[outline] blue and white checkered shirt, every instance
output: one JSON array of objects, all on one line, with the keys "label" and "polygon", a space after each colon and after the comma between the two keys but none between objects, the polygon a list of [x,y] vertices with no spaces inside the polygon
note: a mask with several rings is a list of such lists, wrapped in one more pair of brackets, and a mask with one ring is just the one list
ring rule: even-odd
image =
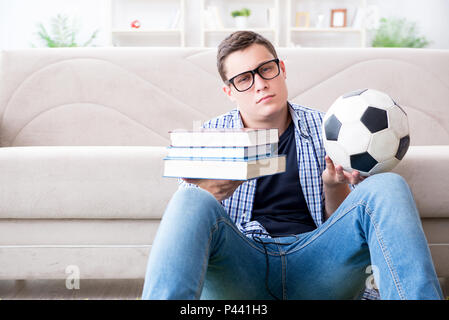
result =
[{"label": "blue and white checkered shirt", "polygon": [[[323,184],[321,176],[325,168],[325,151],[322,138],[322,120],[324,116],[323,112],[295,104],[289,103],[289,109],[295,128],[295,137],[300,180],[303,193],[311,215],[317,227],[321,226],[324,221],[324,199]],[[269,237],[264,227],[257,221],[251,221],[251,216],[255,195],[257,178],[245,182],[238,187],[230,198],[221,202],[223,206],[240,231],[250,237],[256,233],[262,233],[262,236]],[[212,119],[203,124],[203,128],[244,128],[238,109],[233,109],[227,113]],[[378,293],[374,290],[366,290],[362,299],[374,299],[378,298]],[[188,185],[180,179],[181,187]]]}]

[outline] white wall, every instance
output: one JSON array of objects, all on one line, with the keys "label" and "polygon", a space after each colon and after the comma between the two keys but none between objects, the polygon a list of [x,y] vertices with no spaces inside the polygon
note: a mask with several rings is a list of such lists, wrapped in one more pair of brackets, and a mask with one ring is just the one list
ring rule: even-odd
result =
[{"label": "white wall", "polygon": [[[49,19],[59,13],[66,13],[73,17],[78,17],[83,26],[79,34],[78,43],[84,42],[95,29],[100,28],[99,33],[93,44],[99,46],[107,45],[109,41],[108,29],[109,25],[107,5],[108,0],[0,0],[0,49],[27,48],[33,44],[38,45],[42,43],[36,35],[38,22],[45,22],[45,25],[49,26]],[[387,17],[395,16],[404,17],[412,21],[416,21],[421,31],[431,42],[429,48],[449,49],[449,0],[367,0],[368,4],[375,4],[379,6],[380,15]],[[189,30],[186,35],[186,46],[200,46],[200,24],[199,13],[201,0],[186,0],[186,9],[187,15],[186,20]],[[285,19],[281,19],[280,46],[286,46],[285,31]],[[321,3],[325,2],[338,5],[343,3],[339,0],[314,0]],[[285,0],[280,0],[281,11],[285,9]],[[252,2],[248,0],[242,0],[242,6]],[[359,0],[352,0],[355,4]]]}]

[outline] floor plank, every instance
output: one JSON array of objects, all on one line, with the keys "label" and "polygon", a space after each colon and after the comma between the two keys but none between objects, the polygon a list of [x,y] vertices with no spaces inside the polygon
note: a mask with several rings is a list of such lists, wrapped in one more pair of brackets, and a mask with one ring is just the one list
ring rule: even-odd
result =
[{"label": "floor plank", "polygon": [[0,280],[0,299],[5,300],[106,300],[136,300],[141,298],[144,279],[124,279],[116,280],[94,279],[81,279],[79,285],[79,289],[74,288],[69,290],[66,286],[65,279],[61,280]]}]

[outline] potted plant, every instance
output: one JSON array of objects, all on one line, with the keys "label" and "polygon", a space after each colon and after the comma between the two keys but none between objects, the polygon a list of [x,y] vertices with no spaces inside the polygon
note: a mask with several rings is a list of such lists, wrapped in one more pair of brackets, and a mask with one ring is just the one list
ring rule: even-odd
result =
[{"label": "potted plant", "polygon": [[243,29],[247,27],[248,23],[248,17],[250,16],[251,12],[248,8],[242,8],[244,9],[232,11],[231,14],[234,19],[235,23],[235,27],[239,29]]},{"label": "potted plant", "polygon": [[51,19],[52,26],[51,27],[51,33],[47,31],[44,25],[41,23],[38,24],[38,30],[37,35],[42,39],[46,46],[51,48],[60,47],[82,47],[89,46],[96,37],[99,30],[94,31],[88,40],[81,44],[76,43],[76,37],[79,30],[76,21],[72,20],[71,24],[67,15],[58,14],[57,16]]},{"label": "potted plant", "polygon": [[401,19],[397,18],[389,18],[391,19],[382,18],[380,21],[380,26],[376,31],[372,43],[372,47],[399,47],[422,48],[427,46],[430,42],[423,36],[418,35],[416,23],[408,21],[404,18]]}]

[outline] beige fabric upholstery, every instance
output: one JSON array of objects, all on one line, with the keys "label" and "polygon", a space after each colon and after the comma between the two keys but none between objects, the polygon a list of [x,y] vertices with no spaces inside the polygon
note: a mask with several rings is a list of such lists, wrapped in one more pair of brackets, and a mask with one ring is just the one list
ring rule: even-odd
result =
[{"label": "beige fabric upholstery", "polygon": [[[143,147],[103,146],[97,147],[67,146],[53,147],[24,147],[0,148],[0,192],[2,199],[0,203],[0,219],[160,219],[170,197],[177,188],[177,178],[163,178],[163,158],[166,154],[165,147]],[[394,170],[405,178],[410,185],[415,196],[418,208],[423,218],[449,218],[449,198],[444,187],[449,185],[449,169],[446,164],[449,159],[449,148],[445,146],[412,146],[403,160]],[[0,233],[0,240],[6,234]]]},{"label": "beige fabric upholstery", "polygon": [[71,146],[57,147],[26,147],[0,148],[0,190],[2,198],[0,205],[0,218],[19,219],[160,219],[170,196],[177,188],[177,180],[173,178],[162,178],[163,171],[162,160],[166,153],[165,147],[90,147]]},{"label": "beige fabric upholstery", "polygon": [[[0,71],[0,178],[0,278],[64,278],[66,266],[79,265],[82,278],[140,278],[144,276],[146,261],[163,210],[177,186],[176,180],[162,178],[162,160],[168,140],[168,130],[198,127],[202,121],[223,113],[234,107],[221,91],[221,81],[216,70],[215,50],[199,48],[71,48],[67,49],[35,49],[2,52]],[[414,194],[439,277],[449,277],[449,200],[445,193],[449,184],[448,162],[449,158],[449,50],[399,49],[319,49],[279,48],[279,57],[286,62],[289,101],[325,111],[338,96],[352,90],[367,87],[388,92],[409,114],[412,147],[395,171],[406,178]]]},{"label": "beige fabric upholstery", "polygon": [[[221,91],[221,81],[216,70],[215,49],[175,48],[156,49],[152,48],[66,48],[62,49],[40,49],[3,52],[2,61],[0,108],[2,113],[1,146],[61,145],[154,145],[162,146],[168,144],[168,131],[177,128],[191,128],[194,124],[225,112],[234,106]],[[281,59],[285,59],[290,101],[325,111],[339,95],[358,88],[367,87],[387,92],[405,109],[409,116],[412,145],[449,145],[449,113],[446,108],[449,97],[449,52],[445,50],[385,49],[304,49],[282,48],[278,53]]]}]

